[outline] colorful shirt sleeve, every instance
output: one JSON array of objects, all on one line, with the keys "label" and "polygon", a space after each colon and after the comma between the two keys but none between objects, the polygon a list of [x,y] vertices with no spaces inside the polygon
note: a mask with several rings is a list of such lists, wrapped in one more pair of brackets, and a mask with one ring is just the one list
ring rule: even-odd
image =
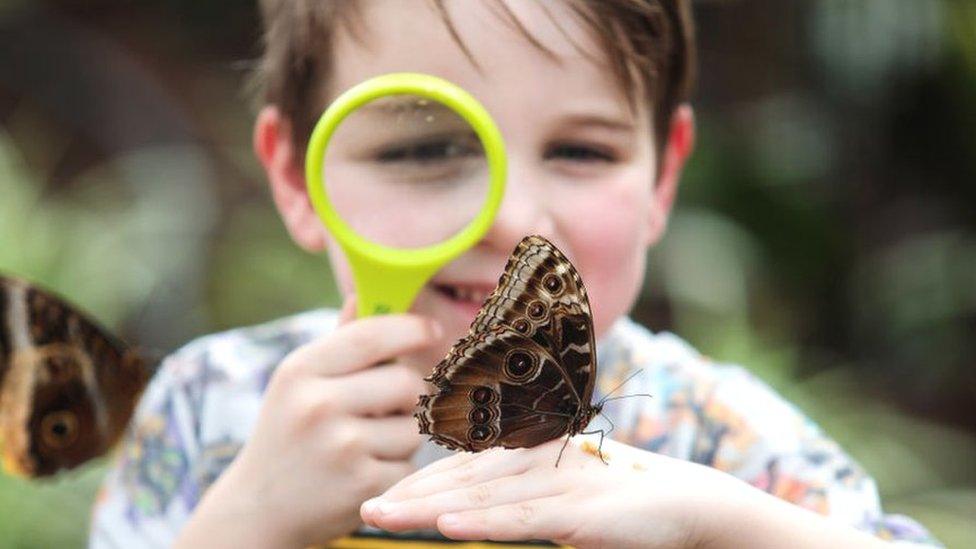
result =
[{"label": "colorful shirt sleeve", "polygon": [[708,465],[732,474],[773,495],[891,541],[930,546],[940,546],[924,527],[907,517],[883,514],[875,482],[858,464],[804,415],[749,372],[737,366],[717,365],[703,358],[688,345],[672,334],[651,335],[639,326],[633,325],[622,331],[634,341],[609,351],[609,364],[604,362],[608,377],[601,385],[609,388],[641,367],[643,387],[628,384],[627,392],[653,394],[652,399],[629,399],[629,408],[622,410],[615,422],[622,442],[663,454]]},{"label": "colorful shirt sleeve", "polygon": [[148,388],[138,407],[130,430],[114,457],[111,468],[96,499],[90,535],[90,546],[94,549],[155,547],[170,547],[200,496],[200,482],[191,466],[200,450],[195,433],[196,420],[191,396],[179,380],[182,374],[194,366],[187,358],[178,356],[166,360]]}]

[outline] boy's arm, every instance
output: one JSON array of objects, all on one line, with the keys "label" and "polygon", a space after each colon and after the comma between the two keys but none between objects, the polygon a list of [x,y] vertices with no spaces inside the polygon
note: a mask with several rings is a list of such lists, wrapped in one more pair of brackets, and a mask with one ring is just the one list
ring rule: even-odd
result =
[{"label": "boy's arm", "polygon": [[602,366],[609,379],[624,379],[640,367],[644,372],[625,388],[624,393],[651,393],[653,398],[628,399],[628,405],[610,410],[620,412],[612,419],[627,443],[643,449],[712,467],[730,474],[778,498],[884,539],[938,544],[926,529],[910,518],[883,513],[875,482],[850,456],[797,409],[751,373],[741,367],[711,363],[681,339],[669,333],[651,334],[639,326],[628,324],[618,333],[625,343],[616,346],[631,351],[611,354]]},{"label": "boy's arm", "polygon": [[[695,409],[696,433],[693,444],[694,452],[686,458],[726,472],[775,497],[767,498],[771,504],[781,500],[831,519],[831,523],[849,526],[883,539],[929,544],[938,544],[927,530],[911,518],[883,513],[876,484],[863,468],[808,418],[745,369],[732,366],[721,366],[713,385],[690,407]],[[781,513],[792,508],[767,505],[756,504],[776,516],[802,518],[803,514]]]}]

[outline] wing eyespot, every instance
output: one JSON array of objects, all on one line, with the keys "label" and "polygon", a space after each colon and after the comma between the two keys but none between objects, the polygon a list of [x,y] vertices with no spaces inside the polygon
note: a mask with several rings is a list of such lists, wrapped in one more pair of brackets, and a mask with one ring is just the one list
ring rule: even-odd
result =
[{"label": "wing eyespot", "polygon": [[494,429],[488,426],[482,425],[477,425],[469,429],[467,434],[469,439],[470,440],[477,443],[483,443],[493,438]]},{"label": "wing eyespot", "polygon": [[477,388],[470,393],[470,399],[473,403],[481,405],[489,404],[498,400],[498,395],[491,387],[482,386]]},{"label": "wing eyespot", "polygon": [[487,424],[491,420],[493,415],[489,409],[484,407],[477,407],[472,409],[469,415],[469,419],[473,424],[482,425]]},{"label": "wing eyespot", "polygon": [[531,323],[524,318],[519,318],[513,322],[512,327],[518,332],[527,335],[531,332]]},{"label": "wing eyespot", "polygon": [[505,358],[504,367],[506,375],[512,380],[517,382],[524,381],[532,377],[538,366],[536,357],[529,353],[516,349],[508,353]]},{"label": "wing eyespot", "polygon": [[542,285],[549,294],[555,297],[559,295],[564,288],[564,284],[562,280],[557,274],[549,273],[543,278]]},{"label": "wing eyespot", "polygon": [[79,434],[79,423],[75,414],[69,411],[62,410],[49,413],[41,420],[41,438],[45,445],[54,449],[62,449],[67,447],[74,443],[77,439]]}]

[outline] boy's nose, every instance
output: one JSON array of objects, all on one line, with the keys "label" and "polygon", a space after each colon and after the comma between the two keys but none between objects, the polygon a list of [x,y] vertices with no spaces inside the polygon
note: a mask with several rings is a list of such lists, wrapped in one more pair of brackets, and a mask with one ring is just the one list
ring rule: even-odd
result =
[{"label": "boy's nose", "polygon": [[529,174],[510,163],[505,195],[494,222],[484,239],[508,253],[526,236],[536,234],[551,236],[555,228],[555,221],[549,207],[552,201],[547,199],[544,186]]}]

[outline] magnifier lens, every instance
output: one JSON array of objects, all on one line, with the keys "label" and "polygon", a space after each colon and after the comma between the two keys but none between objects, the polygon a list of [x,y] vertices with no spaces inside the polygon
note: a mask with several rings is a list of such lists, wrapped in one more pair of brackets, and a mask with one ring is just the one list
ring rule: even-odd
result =
[{"label": "magnifier lens", "polygon": [[395,248],[418,248],[443,242],[463,229],[483,208],[489,185],[489,170],[482,144],[474,129],[449,107],[429,98],[415,95],[389,95],[366,103],[348,115],[337,127],[325,152],[323,174],[325,192],[339,216],[359,235],[375,243]]}]

